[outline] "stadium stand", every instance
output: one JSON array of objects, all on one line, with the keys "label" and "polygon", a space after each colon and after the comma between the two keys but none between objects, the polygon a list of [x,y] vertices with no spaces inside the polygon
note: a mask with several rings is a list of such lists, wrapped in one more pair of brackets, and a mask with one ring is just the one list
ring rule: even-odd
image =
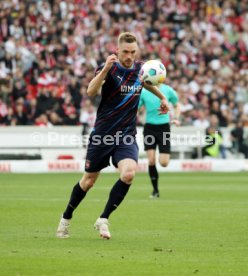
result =
[{"label": "stadium stand", "polygon": [[[209,1],[191,0],[173,0],[169,1],[141,0],[137,1],[127,0],[113,1],[91,0],[1,0],[0,5],[0,125],[5,126],[25,125],[46,126],[69,126],[85,125],[85,118],[90,118],[91,123],[100,99],[100,95],[91,103],[86,94],[87,85],[93,76],[95,68],[105,60],[107,55],[115,51],[115,40],[121,31],[130,31],[136,34],[141,46],[140,59],[145,60],[159,58],[166,65],[168,72],[167,82],[178,92],[182,106],[181,122],[185,126],[205,126],[214,115],[219,127],[234,127],[237,121],[242,121],[244,126],[248,126],[248,0]],[[139,117],[138,126],[143,122]]]}]

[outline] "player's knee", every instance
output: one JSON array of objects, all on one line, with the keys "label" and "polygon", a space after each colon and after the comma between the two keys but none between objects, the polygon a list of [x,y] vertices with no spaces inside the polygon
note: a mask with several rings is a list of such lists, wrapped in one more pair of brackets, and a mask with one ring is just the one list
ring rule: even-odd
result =
[{"label": "player's knee", "polygon": [[88,191],[90,189],[94,186],[96,180],[94,179],[96,178],[90,177],[85,177],[84,179],[84,176],[80,182],[80,184],[81,188],[85,191]]},{"label": "player's knee", "polygon": [[163,167],[167,167],[169,163],[169,159],[162,159],[164,160],[160,160],[160,165]]},{"label": "player's knee", "polygon": [[124,183],[131,184],[131,182],[132,182],[135,175],[135,170],[133,169],[129,169],[131,170],[127,170],[122,173],[120,179],[121,177],[121,179]]},{"label": "player's knee", "polygon": [[155,158],[152,158],[148,160],[149,167],[150,166],[154,166],[155,164]]},{"label": "player's knee", "polygon": [[89,179],[87,179],[86,182],[86,186],[88,190],[92,188],[94,186],[95,182],[95,180],[91,178]]}]

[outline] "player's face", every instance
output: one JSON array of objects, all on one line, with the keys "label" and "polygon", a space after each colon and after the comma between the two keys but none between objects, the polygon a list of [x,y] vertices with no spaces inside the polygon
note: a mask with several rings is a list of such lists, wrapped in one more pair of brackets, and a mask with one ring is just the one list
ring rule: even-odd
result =
[{"label": "player's face", "polygon": [[137,51],[138,47],[136,42],[130,43],[122,42],[124,43],[119,44],[119,48],[117,50],[118,57],[120,64],[126,68],[131,68],[133,64],[137,54]]}]

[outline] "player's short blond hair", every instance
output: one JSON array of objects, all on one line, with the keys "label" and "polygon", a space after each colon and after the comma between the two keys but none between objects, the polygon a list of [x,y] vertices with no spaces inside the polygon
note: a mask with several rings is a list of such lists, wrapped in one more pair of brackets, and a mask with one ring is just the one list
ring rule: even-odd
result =
[{"label": "player's short blond hair", "polygon": [[125,33],[121,33],[118,38],[118,45],[124,42],[129,43],[131,43],[136,42],[137,44],[137,39],[135,35],[129,32],[123,32]]}]

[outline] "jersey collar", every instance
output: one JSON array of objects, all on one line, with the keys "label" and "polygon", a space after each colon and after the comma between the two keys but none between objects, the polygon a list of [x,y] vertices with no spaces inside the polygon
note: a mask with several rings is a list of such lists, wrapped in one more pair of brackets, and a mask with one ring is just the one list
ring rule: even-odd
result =
[{"label": "jersey collar", "polygon": [[133,64],[131,68],[126,68],[122,66],[118,61],[117,64],[118,68],[124,71],[129,72],[135,70],[136,67],[135,62]]}]

